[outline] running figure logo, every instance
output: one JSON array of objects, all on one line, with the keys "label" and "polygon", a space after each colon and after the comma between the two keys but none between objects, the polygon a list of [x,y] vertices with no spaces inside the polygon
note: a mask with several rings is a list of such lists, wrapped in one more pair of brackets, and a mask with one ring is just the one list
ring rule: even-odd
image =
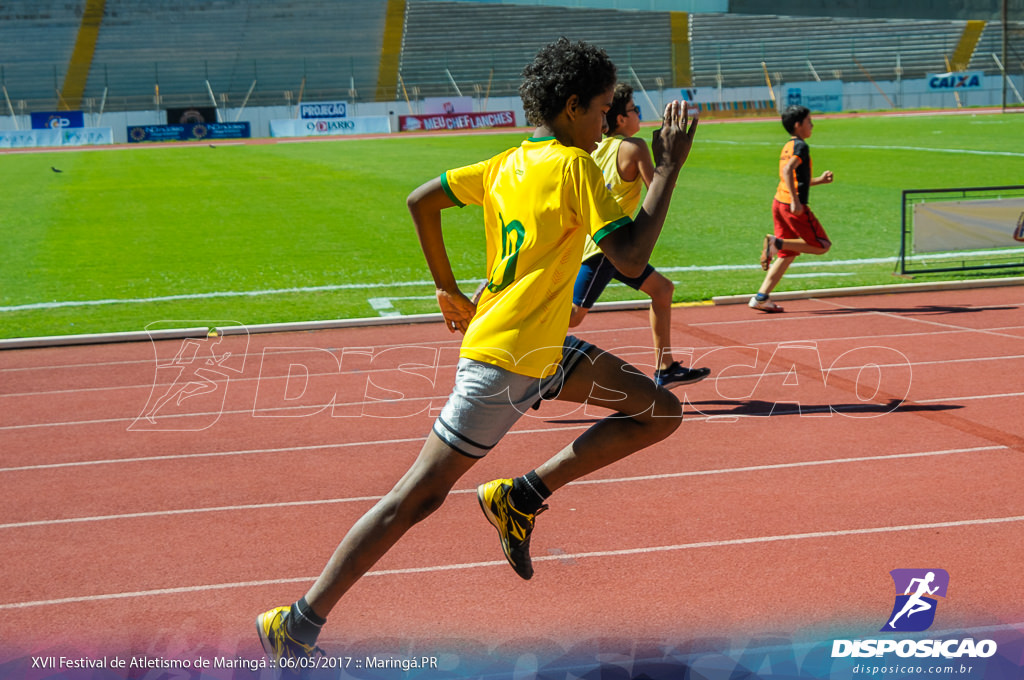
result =
[{"label": "running figure logo", "polygon": [[888,621],[881,631],[920,632],[928,629],[934,621],[938,599],[932,596],[946,597],[949,581],[949,573],[941,569],[897,569],[890,572],[896,591],[895,603]]},{"label": "running figure logo", "polygon": [[[242,376],[249,336],[244,332],[227,338],[212,330],[205,338],[189,337],[178,341],[160,339],[160,326],[171,322],[159,322],[148,327],[156,354],[155,371],[151,394],[139,416],[128,429],[134,431],[197,431],[207,429],[219,420],[225,406],[228,385],[231,379]],[[238,322],[229,322],[236,327]]]}]

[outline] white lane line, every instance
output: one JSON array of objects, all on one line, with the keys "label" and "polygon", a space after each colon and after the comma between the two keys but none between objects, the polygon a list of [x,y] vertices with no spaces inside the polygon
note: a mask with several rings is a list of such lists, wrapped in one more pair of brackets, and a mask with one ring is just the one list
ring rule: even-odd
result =
[{"label": "white lane line", "polygon": [[[81,369],[103,367],[118,367],[155,363],[153,358],[120,361],[43,365],[16,367],[0,367],[0,373],[15,373],[32,371]],[[900,339],[923,336],[943,335],[943,332],[914,332],[910,333],[888,333],[880,335],[870,335],[812,338],[801,339],[805,341],[832,342],[852,341],[867,339],[878,340],[886,338],[896,338]],[[441,350],[459,346],[459,340],[412,342],[374,344],[370,349],[380,351],[401,347],[426,347]],[[756,324],[764,321],[763,315],[752,315],[747,318],[721,321],[686,323],[685,325],[696,328],[743,324]],[[635,326],[588,330],[586,336],[602,334],[650,333],[650,326]],[[1008,326],[985,329],[964,328],[944,331],[950,333],[985,332],[995,333],[1019,331],[1024,330],[1024,326]],[[344,347],[329,348],[310,346],[286,348],[299,353],[315,349],[327,349],[331,351],[342,351]],[[845,314],[844,319],[875,315],[876,311],[866,309],[862,311]],[[239,359],[261,358],[265,355],[263,350],[238,354]],[[815,317],[792,315],[790,319],[806,321]],[[779,344],[776,342],[763,341],[749,344],[753,346]],[[985,311],[993,306],[972,307],[972,311]],[[692,348],[709,351],[721,348],[713,346]],[[277,354],[289,354],[281,348],[271,346]],[[1024,306],[1020,304],[1009,304],[1000,306],[1020,307]],[[615,352],[614,348],[602,348]],[[366,349],[360,344],[359,349]]]},{"label": "white lane line", "polygon": [[[1018,336],[1010,333],[998,332],[1003,329],[990,329],[978,328],[952,323],[941,322],[930,316],[896,313],[882,309],[875,310],[864,310],[874,315],[895,320],[908,322],[912,324],[922,324],[942,330],[938,332],[968,332],[988,334],[998,337],[1020,340]],[[822,300],[824,302],[840,309],[861,309],[850,305]],[[927,308],[922,308],[923,313],[927,313]],[[978,312],[986,308],[979,306]],[[1014,307],[1018,305],[1008,305]]]},{"label": "white lane line", "polygon": [[[350,442],[306,446],[207,452],[203,453],[177,454],[121,459],[106,459],[30,465],[0,468],[0,473],[12,472],[35,471],[49,469],[103,465],[128,464],[140,462],[156,462],[186,459],[191,460],[210,457],[225,457],[271,453],[288,453],[338,448],[356,448],[374,446],[392,446],[409,443],[421,442],[426,439],[426,435],[414,437]],[[590,423],[578,425],[550,427],[535,429],[511,430],[507,436],[525,435],[584,429],[590,426]]]},{"label": "white lane line", "polygon": [[[14,392],[0,395],[0,399],[9,398],[29,398],[42,396],[84,394],[115,391],[153,390],[171,386],[169,382],[147,383],[45,390],[33,392]],[[909,364],[913,367],[994,361],[1003,361],[1024,359],[1024,355],[1000,355],[919,361]],[[676,351],[689,350],[697,360],[705,354],[719,350],[738,348],[721,346],[715,347],[708,346],[697,348],[675,347]],[[609,350],[624,359],[634,356],[647,356],[652,350],[645,347],[636,347],[634,351],[623,351]],[[863,338],[845,338],[787,341],[788,344],[838,342],[861,339],[876,339],[870,335]],[[233,377],[229,379],[213,380],[217,384],[230,382],[235,385],[260,381],[259,377]],[[775,347],[780,344],[776,341],[753,342],[743,346],[748,348]],[[336,373],[308,373],[309,379],[352,374],[340,371]],[[394,368],[371,369],[360,372],[366,374],[391,373]],[[450,370],[455,368],[456,364],[440,364],[430,365],[429,369]],[[749,379],[754,375],[730,375],[718,378],[724,380]],[[915,333],[900,337],[919,336],[930,337],[938,333]],[[277,380],[285,380],[288,376],[274,375],[262,379]],[[974,332],[987,332],[997,335],[1000,328]],[[338,406],[351,406],[366,402],[349,402]],[[854,367],[842,367],[835,370],[854,370]],[[768,377],[775,374],[757,374],[762,377]],[[448,397],[446,392],[437,397]],[[882,368],[893,366],[886,363]],[[965,329],[957,332],[972,332]],[[288,355],[286,351],[280,355]]]},{"label": "white lane line", "polygon": [[[875,527],[741,538],[613,550],[539,556],[533,558],[533,562],[575,560],[612,557],[622,557],[715,548],[764,544],[780,542],[838,538],[863,535],[925,531],[938,529],[983,526],[1024,522],[1024,516],[1009,516],[932,523]],[[286,578],[198,585],[27,601],[0,603],[0,610],[12,610],[46,606],[107,601],[120,599],[201,593],[217,590],[247,588],[296,583],[312,583],[316,576]],[[505,559],[407,568],[374,570],[367,573],[366,577],[379,577],[452,571],[505,566]]]},{"label": "white lane line", "polygon": [[[602,479],[578,480],[568,485],[573,486],[632,483],[642,481],[654,481],[714,475],[739,474],[820,466],[911,459],[1007,450],[1006,446],[987,446],[933,451],[821,460],[816,460],[721,469],[702,470]],[[382,496],[365,496],[255,504],[178,509],[31,521],[0,524],[0,530],[94,522],[203,513],[246,511],[359,502],[377,502]],[[475,489],[450,491],[450,495],[475,493]]]},{"label": "white lane line", "polygon": [[[256,409],[252,408],[224,410],[216,412],[199,412],[159,415],[160,420],[165,423],[172,419],[180,421],[196,418],[208,419],[216,417],[218,423],[221,418],[233,416],[250,416],[254,418],[288,417],[288,411],[301,412],[319,406],[320,410],[312,416],[297,416],[302,417],[335,417],[322,415],[325,411],[361,406],[379,406],[386,402],[377,399],[352,402],[305,405]],[[122,417],[69,421],[58,421],[9,425],[0,426],[0,432],[32,430],[63,427],[76,427],[96,425],[125,424],[130,425],[139,421],[141,416]],[[907,401],[923,404],[955,402],[969,400],[973,401],[1018,396],[1022,393],[1003,393],[922,399],[914,398]],[[896,367],[901,368],[940,364],[947,365],[969,362],[1020,359],[1021,356],[978,359],[966,359],[894,364],[876,364],[880,369]],[[736,375],[718,378],[722,380],[762,379],[790,375],[789,371]],[[396,405],[446,400],[447,395],[439,393],[431,396],[394,400],[386,403]],[[863,403],[841,408],[820,408],[819,412],[855,410],[877,408],[877,403]],[[770,414],[778,416],[815,412],[806,408],[774,410]],[[707,419],[697,407],[697,414],[687,414],[691,421],[701,421]],[[846,371],[859,371],[864,367],[850,366],[830,369],[835,372]],[[736,418],[763,417],[757,414],[735,414]],[[422,416],[422,408],[419,413],[395,417],[395,419]],[[739,404],[750,397],[729,400]],[[10,469],[0,468],[0,472]]]}]

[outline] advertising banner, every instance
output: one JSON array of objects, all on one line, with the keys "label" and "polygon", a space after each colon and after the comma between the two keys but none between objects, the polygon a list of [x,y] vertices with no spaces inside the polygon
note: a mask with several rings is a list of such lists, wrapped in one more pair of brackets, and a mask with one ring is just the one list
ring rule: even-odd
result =
[{"label": "advertising banner", "polygon": [[970,72],[949,72],[941,74],[929,74],[926,78],[928,89],[932,91],[954,91],[977,90],[982,89],[984,80],[984,71],[972,71]]},{"label": "advertising banner", "polygon": [[916,253],[968,250],[1007,247],[1024,247],[1024,198],[917,203],[913,208],[913,248]]},{"label": "advertising banner", "polygon": [[392,132],[389,116],[364,116],[351,118],[305,119],[296,119],[274,120],[270,121],[270,137],[280,137],[330,136],[339,135],[384,134]]},{"label": "advertising banner", "polygon": [[423,113],[427,115],[441,115],[457,113],[472,113],[474,105],[472,97],[428,97],[423,100]]},{"label": "advertising banner", "polygon": [[40,130],[45,129],[78,128],[84,128],[84,116],[82,111],[60,111],[56,112],[32,112],[30,115],[32,129]]},{"label": "advertising banner", "polygon": [[785,84],[786,105],[802,105],[814,112],[842,112],[843,98],[843,85],[841,80],[817,82],[800,82]]},{"label": "advertising banner", "polygon": [[318,102],[301,104],[299,108],[299,118],[306,119],[347,118],[347,102],[343,101],[331,101],[329,102]]},{"label": "advertising banner", "polygon": [[209,140],[247,138],[251,136],[250,123],[246,121],[231,123],[205,123],[174,125],[157,125],[129,126],[126,131],[129,143],[152,142]]},{"label": "advertising banner", "polygon": [[62,146],[81,146],[104,145],[113,144],[113,133],[112,128],[71,128],[71,129],[60,130]]},{"label": "advertising banner", "polygon": [[0,131],[0,148],[26,148],[97,145],[113,144],[112,128],[69,128],[67,129],[49,129],[10,131]]},{"label": "advertising banner", "polygon": [[22,130],[14,131],[8,130],[0,131],[0,148],[20,148],[53,147],[61,145],[61,139],[60,130]]},{"label": "advertising banner", "polygon": [[475,129],[501,127],[515,127],[515,116],[513,111],[501,111],[497,112],[427,115],[408,115],[399,117],[399,123],[400,131],[425,131]]},{"label": "advertising banner", "polygon": [[178,125],[204,123],[218,123],[217,108],[212,106],[205,107],[168,108],[166,111],[166,121],[168,125]]}]

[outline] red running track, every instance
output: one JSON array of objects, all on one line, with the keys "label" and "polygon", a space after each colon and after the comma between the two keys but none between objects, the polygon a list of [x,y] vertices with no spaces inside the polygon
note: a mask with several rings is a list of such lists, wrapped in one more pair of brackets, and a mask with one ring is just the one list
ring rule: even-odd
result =
[{"label": "red running track", "polygon": [[[321,645],[335,654],[359,643],[395,653],[438,645],[493,650],[516,645],[568,648],[581,639],[719,641],[877,634],[893,604],[892,568],[943,568],[952,578],[935,625],[944,629],[1023,628],[1024,434],[1024,287],[788,301],[786,315],[762,315],[742,306],[677,308],[673,336],[681,358],[713,369],[712,378],[677,392],[686,399],[684,424],[672,438],[559,491],[533,534],[536,577],[524,583],[509,569],[473,495],[477,483],[524,473],[581,432],[604,413],[554,402],[522,419],[511,434],[460,482],[443,508],[409,533],[342,602],[322,635]],[[87,653],[259,654],[252,621],[261,610],[291,602],[304,592],[344,532],[412,462],[451,385],[458,338],[430,324],[1,352],[0,362],[0,477],[7,500],[0,527],[0,636],[8,656],[65,648]],[[648,370],[653,359],[645,311],[592,313],[578,334]]]}]

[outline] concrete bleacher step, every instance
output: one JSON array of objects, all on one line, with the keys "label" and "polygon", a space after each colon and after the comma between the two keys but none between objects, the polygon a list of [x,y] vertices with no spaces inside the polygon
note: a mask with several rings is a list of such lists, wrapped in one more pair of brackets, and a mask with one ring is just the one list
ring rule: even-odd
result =
[{"label": "concrete bleacher step", "polygon": [[[808,61],[822,79],[832,79],[834,71],[840,71],[844,80],[865,80],[869,74],[872,78],[893,79],[898,64],[904,78],[921,77],[928,73],[945,70],[944,59],[956,45],[965,22],[870,19],[841,19],[822,17],[749,16],[725,14],[701,14],[693,16],[692,48],[695,80],[702,86],[714,86],[720,73],[727,86],[756,85],[765,83],[758,68],[763,60],[772,76],[780,73],[784,81],[813,80]],[[735,35],[744,35],[744,41],[735,41]]]},{"label": "concrete bleacher step", "polygon": [[[256,80],[255,99],[283,103],[284,92],[346,99],[351,88],[364,97],[402,99],[402,92],[380,89],[381,54],[388,2],[342,2],[338,0],[105,0],[103,16],[83,93],[85,100],[99,101],[106,94],[106,108],[153,106],[157,86],[162,97],[208,101],[207,80],[216,94],[238,104]],[[405,0],[405,34],[389,47],[389,69],[397,68],[408,96],[450,96],[458,86],[465,95],[516,95],[522,69],[542,45],[564,35],[602,45],[619,67],[622,79],[638,78],[646,89],[673,86],[673,24],[669,13],[503,3]],[[968,58],[955,53],[958,46],[973,41],[969,68],[996,71],[992,54],[1001,51],[999,31],[962,21],[865,19],[707,13],[688,14],[690,65],[696,87],[732,87],[764,85],[763,61],[773,81],[791,82],[840,77],[847,81],[896,78],[911,79],[946,70],[945,61]],[[52,107],[67,75],[86,0],[21,0],[0,3],[0,74],[12,100]],[[1014,54],[1024,53],[1024,32],[1018,22],[1012,28],[1009,47]]]}]

